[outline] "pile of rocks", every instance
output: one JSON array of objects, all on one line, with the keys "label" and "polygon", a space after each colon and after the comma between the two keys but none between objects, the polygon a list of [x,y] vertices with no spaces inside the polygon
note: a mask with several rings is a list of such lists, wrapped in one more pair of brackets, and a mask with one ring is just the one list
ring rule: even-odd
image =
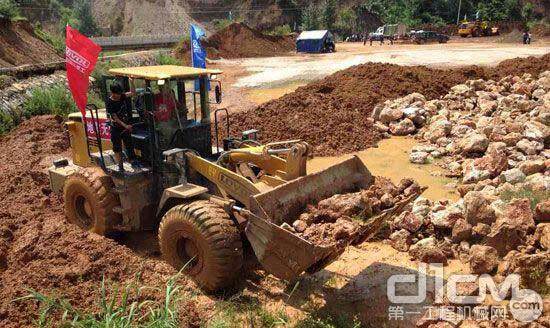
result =
[{"label": "pile of rocks", "polygon": [[[386,101],[373,112],[377,129],[389,135],[402,135],[415,134],[423,143],[413,148],[410,154],[410,161],[414,163],[427,163],[436,158],[444,158],[439,164],[446,168],[448,176],[460,178],[464,184],[471,184],[490,179],[494,179],[495,184],[502,182],[516,183],[524,181],[526,176],[547,170],[549,165],[550,151],[547,147],[550,143],[550,71],[545,71],[536,78],[527,73],[521,77],[509,76],[497,81],[471,80],[453,87],[449,93],[441,99],[428,101],[420,94],[414,94],[392,101]],[[463,187],[462,195],[472,187]]]},{"label": "pile of rocks", "polygon": [[434,161],[446,169],[446,176],[462,179],[457,189],[461,197],[457,202],[442,200],[435,202],[422,198],[417,199],[410,208],[392,221],[388,241],[397,250],[409,253],[412,258],[429,263],[446,263],[449,258],[456,258],[468,265],[472,274],[494,274],[496,282],[511,273],[520,274],[525,285],[532,287],[548,286],[550,279],[550,141],[550,72],[546,71],[536,77],[526,74],[521,77],[509,76],[497,81],[472,80],[453,87],[443,99],[428,101],[418,93],[381,104],[373,114],[376,128],[388,137],[392,135],[413,135],[422,142],[411,150],[409,160],[414,163],[423,164]]},{"label": "pile of rocks", "polygon": [[405,198],[414,194],[419,195],[422,190],[417,183],[410,179],[404,179],[396,186],[388,179],[381,177],[376,177],[374,183],[368,189],[352,193],[338,194],[326,199],[322,200],[315,205],[309,205],[304,213],[290,225],[284,223],[282,227],[317,245],[327,246],[348,241],[358,232],[363,222],[367,219],[393,207]]},{"label": "pile of rocks", "polygon": [[[535,254],[544,254],[547,273],[550,265],[550,202],[548,195],[550,184],[550,176],[536,175],[531,181],[512,188],[508,185],[503,185],[496,188],[488,185],[479,191],[470,191],[463,198],[456,202],[442,201],[432,202],[424,198],[417,199],[410,208],[392,221],[389,241],[394,248],[400,251],[407,252],[414,258],[427,263],[447,263],[447,258],[457,258],[470,265],[472,273],[493,273],[497,271],[497,263],[509,262],[505,259],[518,260],[518,254],[539,257]],[[502,273],[509,269],[509,263],[498,269]],[[533,210],[532,205],[540,200]],[[503,257],[504,262],[498,260]]]},{"label": "pile of rocks", "polygon": [[436,158],[442,159],[436,162],[446,168],[448,176],[461,178],[462,184],[456,187],[461,197],[456,203],[445,200],[435,202],[422,198],[417,199],[412,206],[391,222],[388,242],[397,250],[409,253],[412,258],[429,263],[446,263],[449,258],[456,258],[468,265],[473,274],[493,274],[497,281],[511,273],[519,273],[525,286],[547,286],[550,281],[550,162],[550,72],[546,71],[535,78],[527,74],[520,77],[507,77],[499,81],[473,80],[454,87],[440,100],[426,101],[422,95],[416,94],[382,104],[375,115],[377,129],[389,135],[415,134],[422,143],[411,150],[410,161],[416,163],[427,163]]}]

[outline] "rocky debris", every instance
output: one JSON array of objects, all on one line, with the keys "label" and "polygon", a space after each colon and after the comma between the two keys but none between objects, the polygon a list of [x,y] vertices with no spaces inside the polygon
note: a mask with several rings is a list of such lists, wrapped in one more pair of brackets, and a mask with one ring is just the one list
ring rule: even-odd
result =
[{"label": "rocky debris", "polygon": [[492,247],[488,246],[480,245],[473,245],[470,249],[470,257],[469,261],[471,272],[475,274],[491,273],[493,271],[497,268],[499,260],[497,250]]},{"label": "rocky debris", "polygon": [[[367,189],[352,193],[338,194],[320,201],[315,206],[311,205],[290,225],[286,224],[286,228],[289,228],[299,236],[315,244],[327,246],[346,241],[355,235],[360,228],[363,221],[393,206],[400,201],[420,188],[417,183],[409,179],[404,179],[396,186],[390,180],[380,177],[376,177],[374,183]],[[395,239],[402,237],[409,241],[396,246],[405,251],[411,243],[411,239],[405,236],[408,231],[404,229],[401,234],[396,234]],[[418,224],[411,219],[410,228]]]},{"label": "rocky debris", "polygon": [[[529,178],[524,182],[513,186],[507,183],[496,188],[490,184],[484,184],[480,191],[474,190],[469,192],[461,199],[453,203],[446,201],[431,202],[422,198],[417,199],[409,210],[405,211],[391,222],[389,243],[397,250],[408,253],[413,258],[421,261],[446,263],[447,259],[456,258],[470,264],[473,273],[492,273],[503,258],[504,267],[510,263],[506,259],[513,252],[530,255],[548,252],[550,241],[550,230],[549,223],[535,223],[536,212],[531,209],[531,198],[513,198],[509,200],[501,196],[513,192],[527,194],[526,190],[534,190]],[[545,185],[539,180],[533,179],[540,185]],[[543,200],[537,207],[542,208]]]},{"label": "rocky debris", "polygon": [[507,183],[514,185],[522,182],[530,175],[547,172],[550,154],[547,150],[550,143],[550,88],[547,83],[550,78],[550,71],[543,71],[537,77],[527,73],[520,76],[506,76],[496,80],[471,80],[452,88],[442,99],[427,101],[415,94],[413,104],[409,96],[385,102],[380,109],[380,113],[384,113],[375,124],[388,126],[387,133],[397,135],[414,134],[422,143],[412,149],[409,158],[412,163],[425,164],[437,159],[436,163],[447,170],[446,176],[461,178],[463,184],[474,184],[491,179],[499,179],[496,184]]}]

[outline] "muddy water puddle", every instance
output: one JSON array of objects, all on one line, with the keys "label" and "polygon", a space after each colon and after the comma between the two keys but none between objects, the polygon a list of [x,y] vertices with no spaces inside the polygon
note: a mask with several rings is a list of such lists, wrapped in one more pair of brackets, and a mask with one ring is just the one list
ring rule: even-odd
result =
[{"label": "muddy water puddle", "polygon": [[409,150],[419,142],[411,137],[394,137],[380,141],[377,148],[372,148],[362,151],[337,157],[316,157],[309,161],[307,168],[309,173],[317,172],[329,166],[348,158],[353,155],[357,155],[366,165],[373,175],[386,177],[397,183],[403,178],[412,178],[419,182],[420,185],[429,187],[422,196],[435,201],[442,199],[458,200],[459,196],[451,185],[457,181],[444,177],[442,169],[433,163],[423,165],[415,164],[409,162]]},{"label": "muddy water puddle", "polygon": [[274,100],[294,91],[299,87],[303,86],[307,84],[306,82],[293,82],[284,85],[272,86],[273,87],[257,88],[251,89],[246,92],[247,98],[256,104],[260,105],[271,100]]}]

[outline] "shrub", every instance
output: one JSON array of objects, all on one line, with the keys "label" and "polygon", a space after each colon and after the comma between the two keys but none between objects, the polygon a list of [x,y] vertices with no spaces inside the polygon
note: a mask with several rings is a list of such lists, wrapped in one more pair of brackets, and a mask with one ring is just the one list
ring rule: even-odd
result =
[{"label": "shrub", "polygon": [[212,21],[216,30],[220,30],[225,28],[233,23],[235,21],[228,19],[215,19]]},{"label": "shrub", "polygon": [[292,30],[288,24],[286,24],[284,25],[275,27],[275,28],[271,30],[268,34],[273,35],[283,36],[290,35],[292,32]]},{"label": "shrub", "polygon": [[14,118],[8,113],[4,112],[0,112],[0,136],[12,130],[15,126]]},{"label": "shrub", "polygon": [[0,17],[2,16],[11,20],[14,20],[20,18],[20,13],[19,8],[18,8],[16,3],[12,0],[0,0]]},{"label": "shrub", "polygon": [[64,54],[65,50],[65,40],[63,37],[49,33],[45,31],[38,25],[35,28],[35,33],[40,39],[49,44],[53,47],[58,54]]},{"label": "shrub", "polygon": [[181,61],[172,56],[172,55],[160,52],[156,55],[156,61],[157,65],[180,65],[182,64]]},{"label": "shrub", "polygon": [[23,113],[26,118],[36,115],[51,114],[63,116],[66,116],[70,113],[76,111],[76,105],[73,100],[68,88],[63,85],[55,85],[47,89],[38,88],[31,90],[31,97],[24,102],[23,107]]},{"label": "shrub", "polygon": [[108,61],[99,61],[97,62],[93,72],[92,71],[91,76],[97,81],[101,81],[101,80],[104,75],[108,75],[108,70],[112,69],[113,68],[121,68],[125,66],[123,62],[119,60],[112,60]]}]

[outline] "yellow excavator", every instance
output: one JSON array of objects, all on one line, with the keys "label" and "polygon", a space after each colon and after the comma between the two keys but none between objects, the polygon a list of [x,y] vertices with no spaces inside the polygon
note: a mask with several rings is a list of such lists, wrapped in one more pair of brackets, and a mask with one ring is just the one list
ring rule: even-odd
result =
[{"label": "yellow excavator", "polygon": [[[223,72],[216,70],[167,65],[113,69],[101,81],[103,95],[106,99],[110,84],[117,83],[129,91],[130,81],[136,86],[135,96],[126,100],[133,112],[131,137],[141,165],[124,164],[124,170],[119,170],[112,151],[109,136],[109,117],[104,109],[88,106],[85,117],[80,113],[72,113],[66,123],[70,138],[72,159],[57,159],[49,170],[51,189],[64,195],[66,220],[88,231],[104,235],[114,231],[140,231],[157,229],[161,252],[165,260],[178,269],[183,268],[204,290],[213,291],[231,284],[243,265],[243,247],[251,247],[258,260],[267,271],[282,279],[292,280],[304,272],[316,272],[335,260],[349,243],[364,240],[373,233],[373,225],[367,226],[347,242],[332,246],[316,246],[284,228],[284,223],[292,223],[307,205],[336,194],[368,187],[373,181],[373,176],[357,157],[353,157],[315,174],[307,175],[306,162],[311,155],[311,147],[303,141],[293,140],[261,144],[257,140],[257,130],[244,131],[239,138],[229,137],[229,116],[226,109],[219,109],[210,115],[210,103],[221,103],[221,83],[215,78]],[[155,114],[159,109],[155,97],[159,89],[168,87],[172,91],[178,104],[169,119],[160,121]],[[412,198],[373,218],[376,228],[384,220],[401,210]]]},{"label": "yellow excavator", "polygon": [[489,22],[480,20],[470,21],[465,20],[461,22],[458,28],[458,33],[461,37],[465,38],[469,36],[474,37],[488,36],[492,36],[499,35],[499,28],[495,26],[491,26]]}]

